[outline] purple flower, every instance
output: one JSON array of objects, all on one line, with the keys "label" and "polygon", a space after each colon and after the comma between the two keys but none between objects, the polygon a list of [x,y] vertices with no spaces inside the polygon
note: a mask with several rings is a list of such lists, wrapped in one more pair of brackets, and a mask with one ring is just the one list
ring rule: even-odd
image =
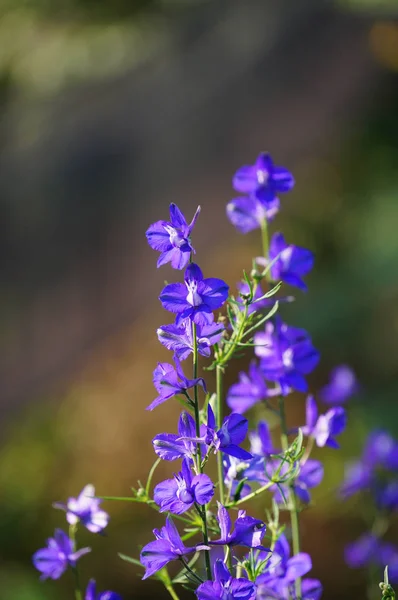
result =
[{"label": "purple flower", "polygon": [[251,451],[253,455],[258,456],[264,457],[268,457],[279,452],[274,446],[272,442],[272,439],[268,424],[264,421],[260,421],[257,426],[257,430],[249,433],[249,437],[251,445]]},{"label": "purple flower", "polygon": [[198,378],[191,380],[186,378],[176,355],[175,354],[174,359],[176,365],[176,369],[170,363],[159,363],[153,373],[153,383],[159,394],[159,395],[147,408],[147,410],[152,410],[157,406],[176,395],[186,395],[187,390],[197,385],[201,385],[206,393],[206,386],[203,378]]},{"label": "purple flower", "polygon": [[386,488],[383,479],[378,476],[378,470],[391,470],[396,471],[398,467],[398,444],[388,433],[382,430],[375,430],[369,434],[360,460],[350,463],[346,467],[344,481],[340,489],[341,495],[346,498],[360,491],[370,488],[376,497],[376,500],[386,507],[391,503],[395,504],[395,491],[394,487]]},{"label": "purple flower", "polygon": [[359,391],[359,386],[354,372],[348,365],[341,365],[332,370],[329,383],[320,390],[320,398],[327,404],[343,404]]},{"label": "purple flower", "polygon": [[181,539],[177,529],[170,517],[167,517],[166,524],[161,530],[155,529],[153,530],[156,540],[149,543],[143,547],[140,556],[140,560],[146,569],[143,579],[146,579],[161,569],[171,561],[198,550],[207,549],[203,544],[195,547],[186,547]]},{"label": "purple flower", "polygon": [[279,383],[284,394],[289,393],[291,387],[302,392],[307,392],[308,386],[304,376],[310,373],[319,362],[319,352],[315,349],[307,332],[302,329],[291,327],[282,322],[279,317],[273,322],[267,321],[264,332],[256,333],[254,337],[255,353],[261,360],[260,367],[266,379]]},{"label": "purple flower", "polygon": [[377,537],[369,533],[363,535],[356,541],[346,546],[344,553],[345,561],[350,568],[360,568],[374,561],[379,550],[379,543]]},{"label": "purple flower", "polygon": [[282,233],[275,233],[271,240],[269,252],[269,258],[271,262],[279,256],[275,263],[271,266],[271,276],[274,281],[282,281],[290,285],[295,286],[304,291],[308,290],[306,284],[302,281],[302,277],[308,274],[313,267],[314,261],[314,255],[310,250],[293,245],[288,245]]},{"label": "purple flower", "polygon": [[174,479],[164,481],[157,485],[154,490],[154,501],[160,508],[160,512],[168,511],[175,514],[181,514],[191,508],[194,503],[204,505],[210,501],[214,494],[214,486],[210,478],[204,474],[200,474],[193,477],[190,469],[189,462],[185,459],[182,464],[182,471],[173,477]]},{"label": "purple flower", "polygon": [[[232,456],[225,454],[223,458],[224,476],[224,480],[225,484],[230,491],[230,495],[234,497],[240,482],[246,477],[245,472],[250,465],[250,461],[243,461]],[[250,486],[245,483],[241,488],[239,496],[241,498],[250,493]]]},{"label": "purple flower", "polygon": [[195,422],[191,415],[184,411],[180,416],[178,426],[178,434],[174,434],[162,433],[157,435],[153,440],[153,445],[155,453],[164,460],[170,461],[186,457],[192,459],[196,451],[196,444],[191,440],[195,440],[196,430]]},{"label": "purple flower", "polygon": [[[308,504],[311,499],[309,490],[319,485],[323,479],[324,471],[323,465],[320,461],[312,459],[308,459],[300,468],[299,474],[293,483],[293,488],[294,492],[301,502]],[[270,489],[274,491],[274,500],[280,504],[284,504],[285,502],[284,498],[287,499],[289,491],[287,484],[282,483],[277,486],[272,486]],[[285,473],[288,467],[284,465],[281,470],[281,476]],[[275,466],[279,466],[277,462]],[[283,494],[282,496],[281,488],[282,488]]]},{"label": "purple flower", "polygon": [[243,372],[239,373],[239,382],[231,386],[228,392],[226,401],[231,410],[237,413],[242,414],[256,404],[269,398],[274,395],[274,390],[268,389],[262,370],[253,360],[250,365],[248,374]]},{"label": "purple flower", "polygon": [[264,222],[272,220],[279,211],[280,204],[279,199],[275,197],[263,202],[253,196],[248,196],[244,197],[239,197],[232,200],[228,203],[226,208],[227,216],[230,221],[240,232],[244,234],[261,227]]},{"label": "purple flower", "polygon": [[340,407],[332,408],[324,415],[318,416],[318,411],[314,396],[308,396],[306,402],[306,424],[302,429],[303,434],[308,436],[313,437],[318,447],[322,447],[326,445],[333,448],[339,448],[339,445],[333,437],[340,434],[344,431],[346,425],[346,414],[344,408]]},{"label": "purple flower", "polygon": [[275,166],[270,155],[263,152],[258,157],[254,165],[246,165],[237,170],[233,178],[233,186],[236,191],[251,195],[264,202],[268,202],[274,199],[278,194],[287,192],[293,188],[294,184],[294,180],[292,175],[285,167]]},{"label": "purple flower", "polygon": [[[193,351],[192,322],[188,319],[179,325],[176,324],[164,325],[157,330],[158,340],[168,349],[174,351],[179,360],[185,360]],[[198,324],[196,329],[197,337],[197,347],[199,354],[209,358],[210,350],[211,346],[219,342],[224,332],[224,325],[221,323],[210,323],[202,326]]]},{"label": "purple flower", "polygon": [[212,323],[214,319],[213,311],[221,307],[228,297],[228,286],[223,280],[214,278],[208,278],[204,279],[202,272],[198,265],[191,263],[186,269],[184,278],[185,284],[179,283],[175,283],[167,285],[160,294],[159,298],[164,308],[178,315],[177,324],[181,323],[182,319],[190,319],[199,325],[204,325]]},{"label": "purple flower", "polygon": [[[306,553],[299,553],[290,558],[290,548],[287,539],[283,533],[276,543],[274,550],[269,560],[266,564],[265,572],[257,577],[256,584],[258,586],[257,599],[267,598],[267,593],[271,594],[268,597],[280,600],[288,600],[293,589],[293,585],[297,579],[308,573],[312,567],[311,557]],[[314,600],[320,598],[322,590],[320,582],[316,580],[307,579],[302,581],[302,600]],[[266,557],[261,553],[257,557],[257,562],[262,563]]]},{"label": "purple flower", "polygon": [[158,221],[149,227],[146,233],[147,240],[150,246],[161,253],[157,262],[158,267],[170,262],[173,268],[178,269],[183,269],[189,261],[191,253],[195,252],[191,244],[190,236],[200,211],[199,206],[189,226],[183,214],[173,202],[170,206],[170,222],[164,221]]},{"label": "purple flower", "polygon": [[206,581],[197,588],[196,593],[199,600],[254,600],[256,595],[256,588],[255,584],[243,578],[233,578],[222,560],[218,559],[215,563],[214,568],[214,581]]},{"label": "purple flower", "polygon": [[218,503],[218,513],[217,518],[220,529],[220,539],[209,542],[213,545],[245,546],[251,548],[268,551],[269,550],[261,545],[261,541],[265,533],[266,527],[262,521],[246,515],[246,511],[240,510],[233,529],[231,530],[232,524],[227,510],[222,504]]},{"label": "purple flower", "polygon": [[77,498],[72,497],[68,499],[67,504],[59,503],[54,503],[54,508],[59,508],[66,511],[66,519],[69,524],[74,525],[80,521],[91,533],[99,533],[106,527],[109,521],[109,515],[99,507],[103,500],[95,497],[95,489],[93,485],[87,484],[83,489]]},{"label": "purple flower", "polygon": [[85,600],[122,600],[120,595],[116,593],[111,591],[107,591],[97,594],[96,589],[96,583],[94,579],[91,579],[88,584],[85,595]]},{"label": "purple flower", "polygon": [[394,480],[387,482],[380,490],[376,491],[376,500],[377,506],[383,509],[390,510],[394,510],[398,508],[398,480],[394,478]]},{"label": "purple flower", "polygon": [[214,414],[210,404],[208,406],[208,416],[206,430],[204,436],[196,441],[200,441],[213,448],[215,452],[220,451],[233,456],[239,459],[246,460],[252,458],[252,455],[245,450],[239,447],[246,437],[248,428],[248,420],[237,413],[232,413],[224,419],[221,429],[217,431]]},{"label": "purple flower", "polygon": [[41,579],[45,579],[50,578],[54,580],[59,579],[69,566],[74,568],[77,560],[82,556],[90,552],[90,548],[83,548],[75,552],[72,540],[68,537],[66,533],[59,529],[55,529],[54,538],[47,539],[47,547],[39,550],[33,555],[33,563],[36,569],[42,572]]}]

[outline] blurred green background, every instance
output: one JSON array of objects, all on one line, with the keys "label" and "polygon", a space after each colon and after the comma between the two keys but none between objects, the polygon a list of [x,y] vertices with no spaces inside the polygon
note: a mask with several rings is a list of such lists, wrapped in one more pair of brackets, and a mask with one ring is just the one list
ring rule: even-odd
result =
[{"label": "blurred green background", "polygon": [[[260,248],[258,235],[239,236],[225,218],[225,205],[233,196],[230,177],[239,165],[253,161],[260,150],[270,150],[276,162],[293,170],[297,184],[271,228],[284,231],[288,240],[316,251],[316,268],[308,279],[310,292],[283,309],[287,322],[308,328],[324,359],[310,381],[314,392],[326,382],[330,368],[345,361],[355,368],[363,389],[361,399],[352,406],[350,424],[340,453],[325,451],[326,476],[312,510],[303,513],[303,546],[314,558],[313,576],[323,579],[326,599],[364,597],[366,574],[350,571],[343,565],[342,548],[364,530],[356,500],[344,506],[337,502],[335,491],[342,475],[344,461],[358,453],[368,428],[381,425],[398,435],[397,385],[398,365],[398,5],[396,0],[291,1],[287,0],[58,0],[0,0],[0,322],[1,332],[0,377],[1,444],[0,461],[0,597],[9,600],[71,599],[73,584],[67,573],[59,582],[40,583],[30,556],[64,519],[50,504],[76,494],[90,481],[101,495],[128,495],[130,487],[145,476],[154,459],[150,440],[158,431],[175,431],[179,405],[170,402],[149,415],[144,409],[154,397],[151,376],[156,361],[170,358],[156,340],[156,327],[170,319],[158,306],[157,295],[169,271],[156,272],[156,256],[146,245],[144,232],[151,222],[167,216],[169,202],[176,201],[189,218],[199,203],[203,209],[194,235],[198,258],[206,273],[223,277],[233,286]],[[151,540],[155,517],[145,506],[107,503],[112,518],[106,538],[81,537],[94,551],[81,562],[84,580],[95,575],[101,589],[114,589],[127,598],[167,597],[161,588],[151,582],[141,583],[138,571],[117,558],[117,551],[136,556],[138,545]],[[289,406],[292,425],[302,419],[303,399],[296,397]],[[227,380],[233,384],[245,362],[232,364]],[[156,474],[160,480],[173,471],[163,465]]]}]

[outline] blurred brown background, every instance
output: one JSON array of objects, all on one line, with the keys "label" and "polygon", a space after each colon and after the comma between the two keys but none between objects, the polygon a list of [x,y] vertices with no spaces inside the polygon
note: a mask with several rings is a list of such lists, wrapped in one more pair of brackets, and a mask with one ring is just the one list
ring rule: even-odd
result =
[{"label": "blurred brown background", "polygon": [[[203,210],[194,234],[197,257],[207,275],[224,277],[233,287],[260,247],[257,233],[240,237],[225,218],[225,205],[233,196],[230,182],[233,171],[265,149],[294,172],[297,183],[272,227],[285,231],[288,241],[310,247],[317,255],[316,269],[308,279],[311,292],[283,309],[287,322],[309,328],[324,360],[310,380],[314,391],[325,383],[331,366],[346,361],[354,367],[363,387],[362,400],[353,406],[341,453],[324,451],[327,475],[315,498],[315,507],[303,515],[303,547],[314,556],[313,576],[323,579],[326,599],[364,597],[366,574],[350,571],[343,565],[342,548],[363,530],[355,501],[342,507],[335,494],[346,459],[357,454],[368,428],[379,424],[398,434],[397,388],[398,320],[398,20],[398,1],[354,0],[329,1],[315,0],[134,0],[0,0],[0,259],[1,263],[0,446],[0,597],[9,600],[71,599],[72,582],[67,573],[59,582],[40,583],[30,556],[64,519],[50,504],[76,494],[90,481],[100,495],[129,495],[129,488],[145,476],[154,459],[150,438],[159,431],[175,431],[179,404],[170,402],[150,414],[144,409],[154,397],[151,377],[156,361],[171,358],[157,342],[156,327],[171,320],[156,300],[164,280],[174,277],[170,270],[155,271],[157,255],[146,245],[145,230],[152,221],[167,217],[169,202],[176,201],[189,219],[199,203]],[[129,598],[167,597],[154,582],[141,583],[138,571],[117,558],[117,551],[137,556],[137,546],[151,540],[156,515],[145,507],[132,504],[107,503],[112,519],[106,539],[82,534],[82,543],[93,545],[93,553],[81,562],[84,580],[96,576],[100,589],[111,588]],[[292,423],[302,418],[302,398],[295,398],[290,405]],[[227,376],[231,384],[248,361],[233,364]],[[170,464],[157,472],[158,479],[171,472]]]}]

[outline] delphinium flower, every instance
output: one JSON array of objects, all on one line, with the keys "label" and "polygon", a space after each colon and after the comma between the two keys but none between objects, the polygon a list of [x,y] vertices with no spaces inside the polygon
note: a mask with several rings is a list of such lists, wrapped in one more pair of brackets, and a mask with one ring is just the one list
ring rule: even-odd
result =
[{"label": "delphinium flower", "polygon": [[271,276],[273,281],[281,281],[305,291],[307,290],[307,285],[303,282],[302,277],[308,274],[313,267],[314,261],[314,255],[310,250],[292,244],[288,245],[282,233],[275,233],[272,237],[269,249],[269,261],[274,261],[270,269]]},{"label": "delphinium flower", "polygon": [[316,402],[313,396],[308,396],[306,402],[306,424],[301,429],[303,434],[313,438],[319,448],[326,445],[333,448],[340,448],[334,437],[341,434],[344,430],[346,426],[346,414],[344,408],[340,407],[331,408],[325,415],[318,415],[318,410]]},{"label": "delphinium flower", "polygon": [[153,441],[154,450],[157,455],[164,460],[172,461],[177,459],[181,459],[185,457],[192,459],[196,452],[196,444],[191,440],[195,439],[196,431],[195,420],[184,410],[180,416],[178,424],[178,434],[163,433],[156,435]]},{"label": "delphinium flower", "polygon": [[267,321],[265,331],[256,333],[254,339],[256,355],[261,359],[260,368],[266,379],[279,383],[283,394],[289,393],[291,388],[304,392],[309,388],[304,376],[308,374],[315,368],[319,361],[319,352],[315,349],[307,332],[302,329],[289,326],[282,322],[280,318],[275,318],[273,322]]},{"label": "delphinium flower", "polygon": [[192,475],[189,463],[185,458],[182,463],[182,471],[175,475],[173,479],[166,480],[158,484],[154,490],[154,500],[160,508],[160,512],[167,511],[176,514],[181,514],[191,508],[195,503],[199,505],[205,505],[210,501],[214,494],[214,485],[208,475],[204,474]]},{"label": "delphinium flower", "polygon": [[380,496],[383,488],[385,488],[385,480],[378,478],[378,471],[398,471],[398,443],[385,431],[381,430],[377,430],[370,433],[364,448],[361,459],[347,464],[345,471],[345,477],[341,489],[341,493],[343,497],[348,497],[360,491],[368,489],[372,490],[375,497]]},{"label": "delphinium flower", "polygon": [[195,252],[191,244],[190,236],[200,211],[199,206],[189,226],[183,214],[173,202],[170,206],[170,221],[158,221],[150,226],[147,231],[146,235],[149,245],[154,249],[161,252],[157,262],[158,267],[170,262],[173,268],[178,269],[182,269],[188,264],[191,254]]},{"label": "delphinium flower", "polygon": [[275,166],[271,157],[268,153],[262,152],[253,165],[247,165],[240,167],[233,177],[233,186],[236,191],[252,195],[263,202],[267,202],[271,200],[280,193],[285,193],[292,189],[294,185],[294,179],[292,175],[286,168],[279,166]]},{"label": "delphinium flower", "polygon": [[107,525],[109,521],[109,515],[99,507],[103,500],[95,497],[95,489],[93,485],[87,484],[83,489],[77,498],[72,497],[68,499],[66,504],[57,502],[52,505],[56,508],[59,508],[66,511],[66,517],[67,521],[70,525],[74,525],[79,522],[83,524],[91,533],[100,533]]},{"label": "delphinium flower", "polygon": [[259,421],[257,425],[257,429],[249,433],[249,437],[251,446],[251,451],[253,455],[264,457],[269,457],[272,455],[278,454],[279,450],[275,448],[273,444],[270,430],[268,424],[264,421]]},{"label": "delphinium flower", "polygon": [[203,435],[199,438],[195,438],[191,441],[196,441],[207,445],[209,449],[215,452],[221,451],[226,454],[229,454],[243,460],[252,458],[251,454],[239,446],[246,437],[248,429],[248,420],[240,414],[232,413],[224,419],[221,428],[217,430],[214,413],[209,403],[208,408],[207,424],[206,424]]},{"label": "delphinium flower", "polygon": [[263,202],[254,196],[237,197],[227,204],[227,216],[231,222],[237,229],[240,232],[244,234],[258,228],[262,227],[265,222],[272,220],[279,211],[280,203],[279,198],[275,197],[265,202]]},{"label": "delphinium flower", "polygon": [[120,595],[114,592],[110,591],[105,591],[97,594],[96,587],[96,583],[94,579],[91,579],[87,587],[85,594],[84,600],[122,600]]},{"label": "delphinium flower", "polygon": [[[294,586],[295,581],[308,573],[312,567],[311,557],[306,553],[301,552],[291,557],[289,544],[284,534],[282,534],[277,541],[272,554],[267,562],[263,552],[256,556],[256,560],[260,563],[265,563],[265,568],[263,573],[256,578],[257,592],[257,599],[261,599],[269,597],[284,600],[290,598],[296,598]],[[317,600],[322,595],[322,587],[319,581],[311,579],[304,579],[302,582],[302,600]]]},{"label": "delphinium flower", "polygon": [[246,469],[249,468],[251,460],[247,460],[245,461],[226,454],[223,457],[224,478],[224,482],[229,492],[229,496],[234,497],[238,490],[239,485],[239,498],[242,498],[248,494],[252,488],[246,483],[240,484],[246,477]]},{"label": "delphinium flower", "polygon": [[186,284],[180,283],[175,283],[169,284],[164,288],[159,297],[163,307],[169,311],[177,314],[177,325],[183,320],[189,318],[197,324],[202,326],[213,322],[214,318],[213,311],[221,307],[227,299],[229,286],[222,280],[215,278],[203,278],[203,274],[198,265],[191,263],[186,269],[184,279]]},{"label": "delphinium flower", "polygon": [[140,560],[146,570],[143,579],[146,579],[164,567],[171,561],[179,559],[190,553],[200,550],[205,549],[205,546],[201,545],[190,547],[185,546],[180,536],[176,527],[170,517],[167,517],[165,526],[160,530],[156,529],[153,530],[156,540],[149,543],[141,549]]},{"label": "delphinium flower", "polygon": [[272,397],[276,396],[281,390],[277,387],[272,389],[268,387],[263,373],[259,365],[253,360],[250,365],[248,374],[243,372],[239,373],[239,382],[230,386],[227,396],[227,405],[235,412],[242,414],[258,403]]},{"label": "delphinium flower", "polygon": [[[158,328],[157,333],[159,342],[169,350],[173,351],[179,360],[185,360],[193,351],[192,323],[189,319],[185,319],[181,324],[177,325],[173,323]],[[197,345],[198,353],[207,358],[210,356],[210,348],[220,341],[225,329],[223,323],[211,323],[208,325],[197,325],[196,329]]]},{"label": "delphinium flower", "polygon": [[47,547],[37,550],[33,556],[33,563],[37,570],[41,572],[41,579],[59,579],[64,572],[70,567],[74,568],[78,559],[84,555],[90,552],[90,548],[83,548],[75,551],[73,542],[65,532],[60,529],[56,529],[54,537],[47,540]]},{"label": "delphinium flower", "polygon": [[220,529],[220,539],[209,542],[213,545],[243,546],[268,551],[268,549],[263,547],[261,542],[266,530],[265,524],[260,520],[246,515],[246,511],[242,510],[238,511],[238,515],[233,528],[228,511],[221,503],[218,503],[218,508],[217,519]]},{"label": "delphinium flower", "polygon": [[200,384],[206,392],[206,386],[203,378],[190,379],[186,378],[180,364],[177,356],[174,355],[175,367],[168,363],[159,363],[153,373],[153,383],[159,394],[159,395],[147,408],[147,410],[152,410],[157,406],[176,395],[182,395],[186,396],[187,390]]},{"label": "delphinium flower", "polygon": [[340,365],[331,370],[329,383],[320,390],[320,398],[327,404],[332,404],[334,405],[343,404],[359,391],[359,385],[354,372],[348,365]]},{"label": "delphinium flower", "polygon": [[196,593],[199,600],[255,600],[256,594],[256,587],[254,583],[244,578],[233,578],[223,561],[218,559],[214,565],[214,581],[206,581],[197,588]]}]

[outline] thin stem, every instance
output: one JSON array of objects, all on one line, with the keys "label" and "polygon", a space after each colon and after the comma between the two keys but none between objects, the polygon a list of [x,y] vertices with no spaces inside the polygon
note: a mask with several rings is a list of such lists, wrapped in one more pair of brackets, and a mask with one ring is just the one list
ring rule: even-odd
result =
[{"label": "thin stem", "polygon": [[[223,375],[222,368],[217,364],[216,371],[216,418],[217,430],[221,429],[222,423],[222,383],[223,383],[222,379]],[[223,455],[220,450],[217,454],[218,480],[220,501],[223,505],[225,496],[224,483],[223,460]]]},{"label": "thin stem", "polygon": [[[196,325],[193,321],[192,324],[193,352],[193,378],[197,380],[198,372],[198,359],[197,336]],[[196,435],[198,439],[200,436],[200,417],[199,410],[198,387],[196,384],[194,387],[194,409],[195,417]],[[209,539],[208,535],[206,511],[206,507],[204,505],[200,511],[199,510],[202,520],[202,530],[204,543],[207,547]],[[205,560],[207,579],[212,580],[210,557],[209,551],[205,549]],[[200,441],[197,444],[197,468],[199,474],[203,472],[202,464],[201,447]]]},{"label": "thin stem", "polygon": [[251,500],[263,493],[264,491],[268,490],[271,486],[275,485],[275,481],[269,481],[268,483],[261,487],[257,489],[253,492],[235,502],[226,505],[226,508],[235,508],[235,507],[240,505],[247,501]]},{"label": "thin stem", "polygon": [[[265,259],[269,259],[269,243],[268,228],[266,219],[264,219],[261,224],[261,233],[262,245],[263,255]],[[272,278],[271,275],[270,270],[268,270],[265,276],[266,280],[270,283],[272,282]]]},{"label": "thin stem", "polygon": [[183,564],[186,569],[198,583],[203,583],[203,581],[191,568],[187,562],[182,556],[181,559],[181,560]]},{"label": "thin stem", "polygon": [[[76,562],[72,570],[74,575],[75,581],[75,600],[83,600],[82,592],[81,590],[79,574],[77,564]],[[76,525],[69,525],[69,536],[72,543],[73,551],[76,552]]]},{"label": "thin stem", "polygon": [[[297,503],[296,495],[293,486],[289,485],[289,507],[292,535],[292,541],[293,555],[300,553],[300,540],[299,523]],[[289,446],[287,431],[287,427],[284,402],[284,396],[279,396],[279,407],[281,427],[281,440],[282,448],[285,453],[288,450]],[[301,599],[301,579],[300,577],[296,579],[295,584],[296,598]]]},{"label": "thin stem", "polygon": [[165,584],[166,589],[169,593],[173,600],[179,600],[179,598],[177,594],[174,589],[173,585],[171,583],[166,585]]}]

